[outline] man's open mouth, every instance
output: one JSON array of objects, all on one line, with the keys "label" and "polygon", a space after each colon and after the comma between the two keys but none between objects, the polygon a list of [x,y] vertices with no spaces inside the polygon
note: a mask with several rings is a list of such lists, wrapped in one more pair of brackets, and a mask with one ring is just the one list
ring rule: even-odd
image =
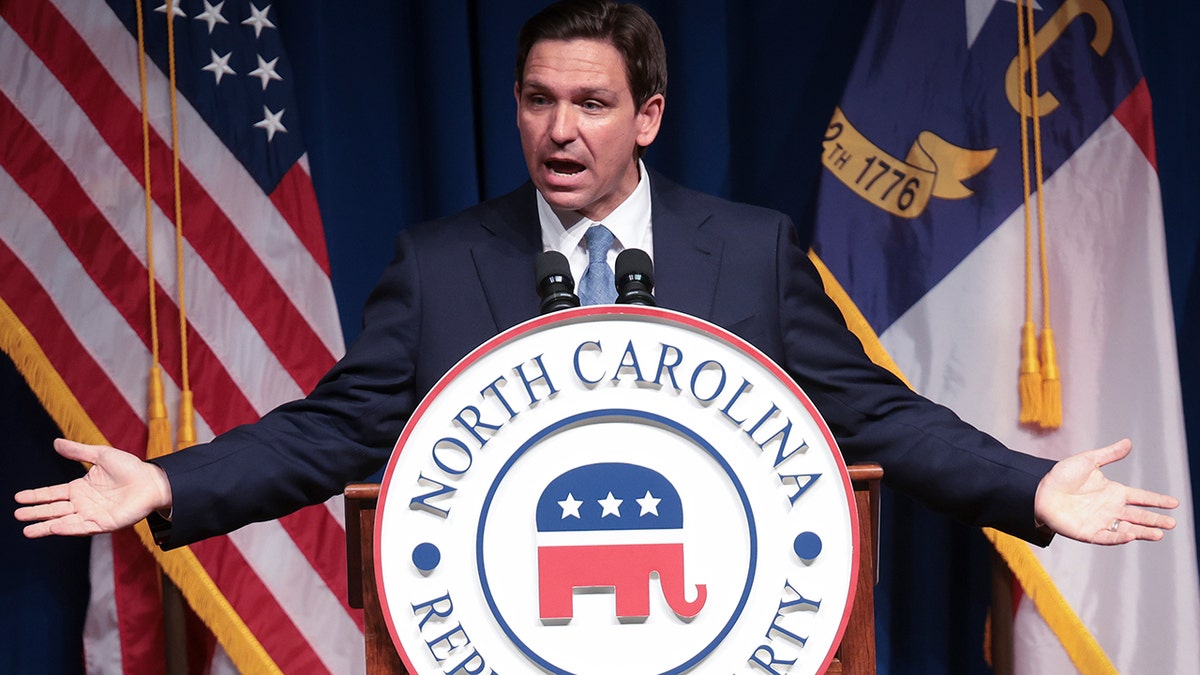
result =
[{"label": "man's open mouth", "polygon": [[563,176],[573,176],[585,170],[584,165],[568,160],[551,160],[544,163],[546,167],[555,174]]}]

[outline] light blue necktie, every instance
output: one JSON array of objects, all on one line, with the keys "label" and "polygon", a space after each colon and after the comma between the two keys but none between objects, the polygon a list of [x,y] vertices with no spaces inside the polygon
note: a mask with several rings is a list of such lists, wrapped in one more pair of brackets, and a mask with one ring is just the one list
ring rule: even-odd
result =
[{"label": "light blue necktie", "polygon": [[617,296],[614,279],[614,274],[607,261],[607,255],[616,237],[604,226],[598,224],[589,228],[585,234],[589,258],[589,262],[580,281],[579,288],[579,297],[582,305],[612,304]]}]

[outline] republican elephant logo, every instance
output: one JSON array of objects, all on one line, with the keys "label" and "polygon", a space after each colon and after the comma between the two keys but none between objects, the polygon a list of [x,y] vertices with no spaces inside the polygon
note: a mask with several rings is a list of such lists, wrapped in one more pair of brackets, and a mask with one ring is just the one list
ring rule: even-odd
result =
[{"label": "republican elephant logo", "polygon": [[695,585],[695,600],[686,599],[682,502],[676,488],[661,474],[646,467],[625,463],[596,463],[575,468],[552,480],[542,493],[537,504],[539,610],[542,621],[569,620],[573,617],[573,597],[576,589],[613,589],[618,619],[644,619],[650,615],[650,576],[657,573],[667,605],[679,618],[690,619],[698,615],[706,602],[706,584]]}]

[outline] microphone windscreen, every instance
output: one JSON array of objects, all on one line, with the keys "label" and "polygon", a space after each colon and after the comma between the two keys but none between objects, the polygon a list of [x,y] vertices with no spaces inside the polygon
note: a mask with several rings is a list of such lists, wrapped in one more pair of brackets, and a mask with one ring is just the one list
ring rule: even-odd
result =
[{"label": "microphone windscreen", "polygon": [[649,256],[645,251],[635,248],[630,248],[622,251],[617,257],[615,264],[615,277],[622,280],[629,275],[633,274],[642,276],[647,286],[653,286],[653,264]]},{"label": "microphone windscreen", "polygon": [[566,257],[561,253],[557,251],[545,251],[537,256],[535,263],[535,274],[539,284],[548,277],[553,276],[562,276],[569,280],[573,286],[574,281],[571,275],[570,266]]}]

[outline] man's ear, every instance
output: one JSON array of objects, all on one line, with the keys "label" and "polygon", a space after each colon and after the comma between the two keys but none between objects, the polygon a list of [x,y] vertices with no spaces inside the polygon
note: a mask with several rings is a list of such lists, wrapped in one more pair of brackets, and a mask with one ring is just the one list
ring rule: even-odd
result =
[{"label": "man's ear", "polygon": [[637,143],[640,147],[647,147],[656,139],[661,123],[665,105],[665,98],[663,94],[655,94],[642,104],[637,113],[637,122],[638,126]]},{"label": "man's ear", "polygon": [[521,89],[520,82],[514,82],[514,87],[513,89],[514,97],[519,107],[521,95]]}]

